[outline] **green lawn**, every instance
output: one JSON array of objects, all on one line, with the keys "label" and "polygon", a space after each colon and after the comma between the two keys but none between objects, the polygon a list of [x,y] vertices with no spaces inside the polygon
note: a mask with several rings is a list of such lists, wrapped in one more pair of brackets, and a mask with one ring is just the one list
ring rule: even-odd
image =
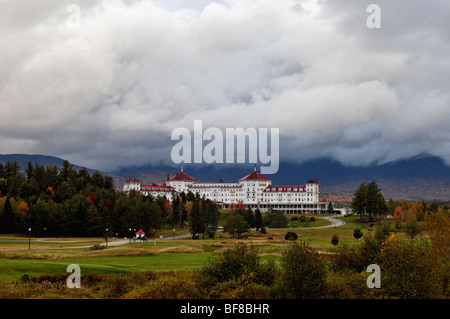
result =
[{"label": "green lawn", "polygon": [[[64,274],[68,265],[75,264],[80,266],[82,274],[92,273],[99,274],[111,274],[132,272],[180,270],[190,270],[197,269],[205,265],[208,257],[217,253],[231,246],[239,241],[244,241],[258,248],[263,259],[271,259],[278,260],[283,249],[289,242],[284,240],[285,232],[292,231],[297,233],[301,239],[307,241],[311,247],[322,250],[328,250],[334,247],[331,243],[331,239],[334,234],[338,235],[340,243],[347,243],[351,246],[356,246],[358,241],[352,237],[354,229],[359,228],[366,237],[371,227],[359,224],[357,215],[345,218],[341,217],[347,224],[339,227],[312,229],[297,228],[269,229],[267,236],[273,238],[261,237],[251,237],[243,239],[230,239],[227,234],[221,232],[213,239],[204,239],[194,240],[190,238],[172,240],[149,240],[145,242],[135,242],[121,246],[95,251],[88,249],[46,249],[50,243],[41,242],[32,244],[32,249],[0,251],[0,280],[14,280],[26,274],[33,276],[44,274]],[[103,239],[99,238],[75,239],[66,238],[55,244],[67,247],[102,243]],[[18,248],[23,244],[15,241],[2,244]],[[315,225],[329,225],[328,221],[316,218]]]},{"label": "green lawn", "polygon": [[209,253],[165,253],[146,256],[132,256],[100,257],[72,258],[55,260],[39,259],[0,259],[0,280],[15,280],[26,273],[32,276],[37,276],[41,274],[62,274],[66,273],[67,266],[71,264],[76,264],[80,267],[82,275],[90,273],[99,274],[114,274],[132,272],[155,271],[182,270],[192,270],[201,267],[206,261]]}]

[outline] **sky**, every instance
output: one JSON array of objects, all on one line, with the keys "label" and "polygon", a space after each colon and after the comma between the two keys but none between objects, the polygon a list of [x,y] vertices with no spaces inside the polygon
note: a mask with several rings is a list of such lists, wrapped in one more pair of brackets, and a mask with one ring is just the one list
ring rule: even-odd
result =
[{"label": "sky", "polygon": [[[279,128],[279,162],[300,162],[329,156],[345,165],[367,165],[404,159],[424,153],[440,157],[450,164],[450,2],[446,0],[306,0],[224,0],[220,1],[144,0],[0,0],[0,153],[40,154],[58,156],[75,164],[102,170],[113,170],[131,165],[172,164],[171,150],[176,142],[171,139],[171,133],[178,128],[193,130],[194,120],[201,120],[204,128]],[[368,5],[377,4],[380,11],[368,11]],[[367,21],[378,22],[377,28],[370,28]]]}]

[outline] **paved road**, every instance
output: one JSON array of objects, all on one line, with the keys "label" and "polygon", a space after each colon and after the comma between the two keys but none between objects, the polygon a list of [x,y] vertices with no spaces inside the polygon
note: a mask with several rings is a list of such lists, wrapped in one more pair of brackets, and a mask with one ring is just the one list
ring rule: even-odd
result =
[{"label": "paved road", "polygon": [[333,218],[336,217],[340,217],[340,215],[333,215],[335,216],[330,216],[316,217],[314,218],[319,218],[327,220],[331,222],[331,225],[326,226],[310,227],[311,228],[322,228],[337,227],[341,226],[345,224],[345,222],[339,219]]}]

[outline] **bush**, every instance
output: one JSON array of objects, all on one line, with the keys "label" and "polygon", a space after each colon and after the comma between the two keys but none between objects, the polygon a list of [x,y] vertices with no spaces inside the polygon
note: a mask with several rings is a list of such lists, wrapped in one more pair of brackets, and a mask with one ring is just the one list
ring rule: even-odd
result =
[{"label": "bush", "polygon": [[288,220],[286,216],[283,211],[274,211],[267,213],[264,217],[264,225],[271,228],[287,228],[288,226]]},{"label": "bush", "polygon": [[445,295],[445,291],[448,284],[449,269],[448,265],[440,263],[433,252],[429,243],[425,241],[399,240],[394,236],[392,236],[383,243],[380,253],[380,260],[379,264],[382,270],[382,292],[390,297],[412,299],[441,298]]},{"label": "bush", "polygon": [[375,239],[380,243],[384,241],[389,237],[390,233],[390,226],[388,222],[387,222],[377,227],[375,234]]},{"label": "bush", "polygon": [[317,298],[321,298],[325,296],[326,292],[326,265],[319,255],[318,252],[311,248],[303,241],[300,244],[295,242],[291,244],[282,252],[281,261],[282,274],[279,283],[278,293],[283,297],[302,299]]},{"label": "bush", "polygon": [[195,277],[193,273],[185,272],[176,272],[172,273],[163,274],[155,279],[148,282],[141,287],[137,287],[125,295],[124,296],[125,299],[188,299],[199,298],[199,293],[196,286]]},{"label": "bush", "polygon": [[355,229],[353,233],[353,237],[358,240],[363,236],[363,234],[360,229]]},{"label": "bush", "polygon": [[209,298],[236,299],[265,299],[269,298],[269,287],[264,285],[255,283],[254,281],[253,274],[245,273],[236,280],[232,280],[218,284],[211,289],[209,293]]},{"label": "bush", "polygon": [[327,283],[327,299],[366,299],[371,297],[370,295],[374,289],[367,289],[366,281],[368,274],[364,272],[359,273],[351,271],[347,271],[338,273],[329,272],[326,279]]},{"label": "bush", "polygon": [[104,245],[96,244],[92,246],[88,249],[95,251],[98,250],[102,250],[106,249],[106,246]]},{"label": "bush", "polygon": [[330,256],[330,269],[335,272],[341,272],[352,271],[359,272],[363,271],[364,267],[369,264],[365,265],[362,259],[361,254],[359,249],[351,249],[348,245],[344,243],[336,248],[335,253]]},{"label": "bush", "polygon": [[311,216],[313,217],[310,217],[310,222],[314,222],[315,221],[315,217]]},{"label": "bush", "polygon": [[298,235],[294,232],[290,231],[286,233],[285,236],[285,240],[292,240],[294,241],[298,239]]},{"label": "bush", "polygon": [[270,262],[262,263],[258,252],[256,248],[252,246],[248,247],[245,243],[238,243],[233,247],[225,251],[218,256],[211,257],[206,266],[200,269],[198,281],[199,282],[199,286],[205,288],[215,286],[216,284],[232,280],[236,280],[246,273],[252,274],[253,281],[258,284],[270,285],[275,279],[276,270],[274,262]]},{"label": "bush", "polygon": [[411,237],[411,239],[421,233],[421,230],[416,220],[414,219],[411,220],[406,222],[404,226],[405,233]]},{"label": "bush", "polygon": [[337,246],[339,242],[339,238],[335,233],[332,237],[331,242],[334,246]]}]

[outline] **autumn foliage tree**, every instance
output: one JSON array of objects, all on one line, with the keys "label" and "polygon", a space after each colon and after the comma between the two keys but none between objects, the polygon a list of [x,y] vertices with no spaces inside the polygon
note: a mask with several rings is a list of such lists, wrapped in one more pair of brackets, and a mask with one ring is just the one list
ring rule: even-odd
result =
[{"label": "autumn foliage tree", "polygon": [[399,206],[397,206],[394,211],[393,216],[393,220],[395,221],[396,227],[397,228],[401,228],[402,226],[403,218],[404,214],[402,208]]}]

